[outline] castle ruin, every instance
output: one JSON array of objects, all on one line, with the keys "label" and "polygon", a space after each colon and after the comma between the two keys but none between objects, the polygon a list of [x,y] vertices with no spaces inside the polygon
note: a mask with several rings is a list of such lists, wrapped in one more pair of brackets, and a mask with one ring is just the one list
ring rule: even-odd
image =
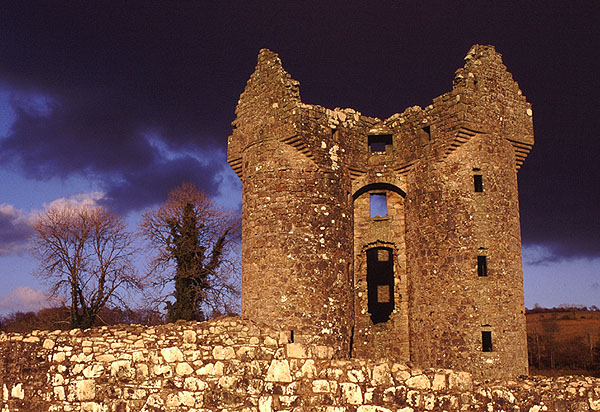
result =
[{"label": "castle ruin", "polygon": [[237,127],[230,141],[230,162],[244,181],[243,313],[247,320],[236,317],[153,326],[125,325],[66,331],[36,331],[26,334],[0,332],[0,411],[5,412],[56,411],[106,412],[111,411],[219,411],[242,412],[311,411],[323,412],[524,411],[600,411],[600,379],[589,377],[512,377],[527,371],[516,181],[516,171],[533,142],[530,108],[492,47],[475,46],[468,55],[465,68],[458,71],[453,91],[438,98],[426,109],[413,108],[382,122],[347,109],[333,111],[300,103],[297,84],[284,72],[276,55],[265,49],[238,107]]},{"label": "castle ruin", "polygon": [[243,182],[242,316],[289,332],[291,341],[326,344],[334,348],[336,357],[408,360],[421,367],[451,368],[470,372],[479,377],[512,377],[528,373],[517,180],[517,172],[534,143],[531,107],[494,47],[476,45],[466,54],[464,67],[456,70],[451,91],[438,97],[426,108],[415,106],[384,120],[363,115],[354,109],[330,109],[301,102],[298,83],[283,69],[279,56],[267,49],[260,50],[257,66],[238,102],[234,129],[228,143],[228,162]]}]

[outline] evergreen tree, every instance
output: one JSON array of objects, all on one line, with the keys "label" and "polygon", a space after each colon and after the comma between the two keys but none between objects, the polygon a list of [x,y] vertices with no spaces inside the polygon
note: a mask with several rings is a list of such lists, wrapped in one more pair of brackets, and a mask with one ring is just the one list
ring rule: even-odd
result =
[{"label": "evergreen tree", "polygon": [[[144,213],[142,228],[145,236],[158,251],[153,267],[164,276],[160,279],[164,283],[174,282],[173,301],[166,301],[167,315],[170,322],[178,320],[192,320],[203,321],[218,313],[232,313],[236,299],[239,295],[239,287],[235,280],[237,274],[226,257],[235,241],[239,219],[230,214],[217,209],[205,194],[192,185],[185,184],[171,192],[166,204],[157,210]],[[172,274],[164,277],[166,271]]]}]

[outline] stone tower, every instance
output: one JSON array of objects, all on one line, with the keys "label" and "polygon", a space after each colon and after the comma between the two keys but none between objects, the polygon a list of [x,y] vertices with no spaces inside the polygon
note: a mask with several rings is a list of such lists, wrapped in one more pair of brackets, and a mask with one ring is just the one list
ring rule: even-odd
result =
[{"label": "stone tower", "polygon": [[267,50],[260,51],[257,66],[238,102],[233,134],[229,138],[228,161],[243,182],[242,315],[283,329],[299,340],[334,346],[338,357],[392,358],[410,360],[422,367],[432,366],[467,370],[480,377],[507,377],[527,373],[527,359],[517,182],[517,171],[533,144],[532,109],[492,46],[473,46],[467,55],[464,68],[457,70],[451,91],[440,96],[424,109],[415,106],[384,120],[364,116],[352,109],[330,109],[301,103],[298,83],[285,72],[277,55]]}]

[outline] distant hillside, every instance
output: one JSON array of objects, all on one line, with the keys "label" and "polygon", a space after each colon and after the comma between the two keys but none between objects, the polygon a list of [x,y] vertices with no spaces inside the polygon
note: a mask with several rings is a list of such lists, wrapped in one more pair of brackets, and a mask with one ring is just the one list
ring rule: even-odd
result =
[{"label": "distant hillside", "polygon": [[600,376],[600,310],[594,306],[590,308],[580,307],[561,307],[549,309],[539,308],[528,310],[526,314],[529,356],[529,362],[533,373],[540,373],[552,375],[563,374],[584,374]]}]

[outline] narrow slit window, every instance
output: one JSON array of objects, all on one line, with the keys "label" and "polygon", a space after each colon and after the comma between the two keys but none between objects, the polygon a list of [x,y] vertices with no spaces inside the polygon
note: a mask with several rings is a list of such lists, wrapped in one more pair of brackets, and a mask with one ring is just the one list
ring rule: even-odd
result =
[{"label": "narrow slit window", "polygon": [[492,342],[492,332],[490,331],[482,331],[482,351],[485,352],[491,352],[493,351]]},{"label": "narrow slit window", "polygon": [[477,256],[477,272],[479,277],[485,277],[488,275],[487,270],[487,256],[485,256],[479,255],[481,256]]},{"label": "narrow slit window", "polygon": [[431,138],[431,127],[429,126],[424,126],[422,130],[424,131],[426,135],[428,140],[432,139]]},{"label": "narrow slit window", "polygon": [[392,143],[392,135],[368,135],[368,144],[370,153],[375,154],[382,154],[391,151]]},{"label": "narrow slit window", "polygon": [[370,217],[372,218],[379,217],[383,217],[387,216],[387,198],[385,193],[370,193]]},{"label": "narrow slit window", "polygon": [[483,186],[482,175],[478,174],[474,174],[476,175],[473,175],[474,179],[474,188],[475,192],[483,192]]}]

